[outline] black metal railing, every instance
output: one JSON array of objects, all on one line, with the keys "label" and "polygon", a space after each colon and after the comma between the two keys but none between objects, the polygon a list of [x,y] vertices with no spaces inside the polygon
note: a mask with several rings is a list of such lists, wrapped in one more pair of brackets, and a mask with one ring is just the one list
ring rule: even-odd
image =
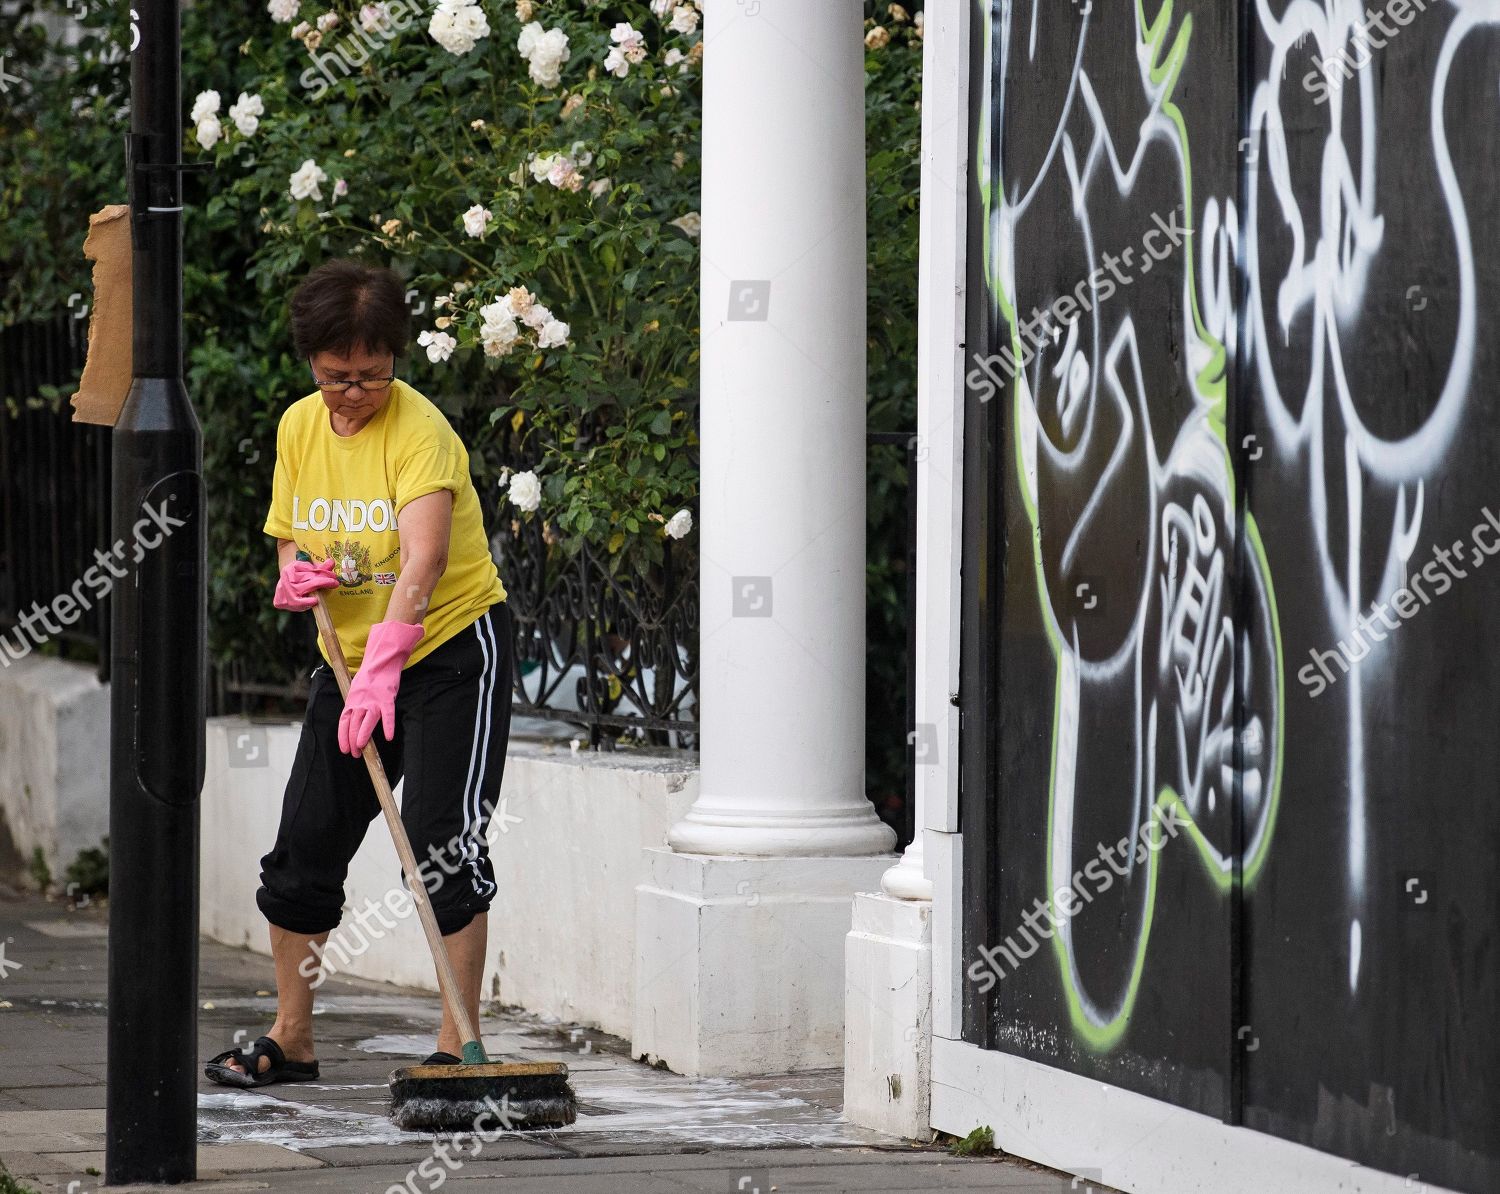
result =
[{"label": "black metal railing", "polygon": [[[481,503],[510,608],[514,632],[515,714],[580,726],[592,747],[612,748],[620,738],[643,745],[696,749],[698,742],[698,565],[695,534],[681,541],[663,537],[661,562],[613,569],[605,553],[589,546],[568,554],[543,517],[521,516],[504,502],[501,489],[492,484],[480,486]],[[538,435],[507,428],[495,444],[498,457],[511,471],[535,470],[544,452]],[[581,420],[577,443],[604,436],[603,415]]]},{"label": "black metal railing", "polygon": [[96,662],[101,679],[108,679],[108,598],[85,579],[98,562],[95,551],[109,551],[110,429],[72,422],[69,403],[42,398],[44,387],[61,387],[70,392],[83,366],[86,334],[84,322],[65,313],[51,320],[0,328],[0,626],[11,649],[30,651],[42,635],[59,655]]},{"label": "black metal railing", "polygon": [[534,519],[501,525],[494,539],[514,626],[516,714],[583,725],[591,746],[609,746],[623,732],[646,744],[692,749],[697,747],[698,587],[696,559],[667,539],[661,565],[616,576],[587,546],[569,557],[548,540],[541,520]]}]

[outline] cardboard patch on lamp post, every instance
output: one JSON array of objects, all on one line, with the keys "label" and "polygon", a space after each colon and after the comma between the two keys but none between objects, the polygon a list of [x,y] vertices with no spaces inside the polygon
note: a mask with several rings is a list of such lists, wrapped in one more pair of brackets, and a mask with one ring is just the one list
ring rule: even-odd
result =
[{"label": "cardboard patch on lamp post", "polygon": [[77,391],[72,397],[73,421],[114,426],[133,382],[133,334],[132,247],[128,204],[112,204],[91,215],[83,255],[94,262],[92,274],[93,300],[90,310],[85,367]]}]

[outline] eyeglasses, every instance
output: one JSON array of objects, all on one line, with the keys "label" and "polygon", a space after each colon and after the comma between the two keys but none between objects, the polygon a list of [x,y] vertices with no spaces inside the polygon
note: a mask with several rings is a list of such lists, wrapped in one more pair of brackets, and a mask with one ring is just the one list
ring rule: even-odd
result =
[{"label": "eyeglasses", "polygon": [[346,392],[350,389],[357,387],[364,392],[374,392],[384,388],[395,379],[395,374],[380,378],[358,379],[343,381],[322,381],[314,378],[314,382],[321,390],[336,392]]}]

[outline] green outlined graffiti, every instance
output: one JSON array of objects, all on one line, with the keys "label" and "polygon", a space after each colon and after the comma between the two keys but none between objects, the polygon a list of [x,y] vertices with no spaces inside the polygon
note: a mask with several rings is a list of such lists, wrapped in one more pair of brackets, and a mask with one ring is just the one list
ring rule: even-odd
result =
[{"label": "green outlined graffiti", "polygon": [[[990,151],[994,122],[1004,120],[1005,87],[1016,46],[1013,4],[1000,0],[984,9],[979,35],[993,78],[980,97],[974,152],[982,214],[983,270],[993,311],[1008,334],[1012,360],[1026,362],[1016,276],[1017,232],[1049,171],[1066,171],[1092,263],[1089,189],[1114,183],[1119,196],[1132,193],[1148,146],[1170,145],[1179,171],[1186,235],[1179,272],[1182,321],[1188,337],[1182,368],[1191,404],[1158,455],[1128,295],[1084,308],[1095,344],[1071,325],[1008,381],[1013,464],[1032,543],[1011,542],[1012,552],[1030,551],[1043,627],[1055,668],[1046,842],[1045,895],[1051,897],[1071,882],[1080,723],[1100,692],[1133,669],[1135,714],[1140,731],[1136,773],[1121,783],[1123,807],[1137,809],[1142,830],[1171,810],[1218,896],[1258,879],[1269,855],[1281,793],[1285,714],[1284,663],[1275,595],[1265,549],[1253,517],[1243,520],[1249,624],[1236,627],[1226,581],[1237,534],[1235,481],[1226,433],[1228,352],[1222,292],[1209,305],[1220,315],[1205,321],[1197,278],[1200,247],[1187,123],[1174,98],[1194,38],[1191,12],[1173,29],[1174,2],[1166,0],[1148,20],[1144,0],[1134,3],[1137,61],[1148,113],[1129,152],[1120,154],[1083,68],[1091,18],[1084,14],[1068,91],[1046,159],[1031,180],[1008,179]],[[1107,656],[1091,657],[1081,648],[1058,587],[1064,567],[1049,568],[1048,541],[1065,562],[1081,553],[1082,530],[1117,476],[1126,453],[1147,479],[1146,562],[1130,630]],[[1159,857],[1151,850],[1143,856],[1144,876],[1132,876],[1134,940],[1127,971],[1108,996],[1089,991],[1079,969],[1070,916],[1051,938],[1074,1033],[1090,1049],[1107,1052],[1119,1043],[1128,1027],[1147,959],[1157,894]],[[1112,403],[1125,428],[1108,467],[1088,475],[1071,451],[1049,439],[1033,388],[1050,376],[1058,379],[1054,422],[1086,438],[1099,403]],[[1236,795],[1243,801],[1245,836],[1236,857],[1205,828],[1203,818]],[[1044,518],[1043,474],[1078,483],[1067,508]],[[1175,775],[1158,774],[1170,729],[1180,744]],[[1076,147],[1068,131],[1089,116],[1095,142]],[[1227,786],[1214,772],[1229,753],[1244,765]],[[1233,235],[1229,218],[1220,230],[1216,200],[1209,200],[1209,237]],[[1103,339],[1106,305],[1112,334]]]}]

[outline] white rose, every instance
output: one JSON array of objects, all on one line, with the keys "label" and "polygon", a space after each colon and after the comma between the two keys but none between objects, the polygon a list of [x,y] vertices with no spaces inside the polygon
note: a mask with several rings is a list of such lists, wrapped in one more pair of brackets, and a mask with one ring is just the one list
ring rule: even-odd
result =
[{"label": "white rose", "polygon": [[539,330],[554,317],[548,308],[539,303],[534,303],[525,312],[522,317],[524,323],[535,330]]},{"label": "white rose", "polygon": [[299,200],[310,198],[321,201],[322,197],[320,186],[328,177],[313,159],[306,159],[290,178],[290,193],[293,200]]},{"label": "white rose", "polygon": [[440,331],[436,332],[425,330],[418,336],[418,344],[426,347],[428,360],[433,363],[439,363],[448,359],[457,345],[456,341],[451,335]]},{"label": "white rose", "polygon": [[472,52],[478,39],[488,35],[490,30],[482,9],[467,0],[440,0],[427,27],[429,35],[448,52],[457,56]]},{"label": "white rose", "polygon": [[670,26],[677,33],[690,34],[696,31],[699,21],[698,13],[691,5],[682,4],[673,10]]},{"label": "white rose", "polygon": [[516,315],[510,295],[506,294],[493,302],[479,307],[479,313],[484,320],[516,319]]},{"label": "white rose", "polygon": [[507,491],[511,502],[523,511],[530,512],[535,511],[540,504],[541,490],[540,482],[533,471],[528,470],[514,475],[510,479]]},{"label": "white rose", "polygon": [[651,0],[650,8],[653,14],[659,18],[665,17],[675,6],[676,0]]},{"label": "white rose", "polygon": [[608,177],[603,177],[591,182],[588,189],[593,197],[598,198],[609,190],[612,185],[612,180]]},{"label": "white rose", "polygon": [[218,113],[221,100],[220,94],[215,90],[204,90],[197,95],[189,115],[190,121],[196,123],[202,121],[207,115]]},{"label": "white rose", "polygon": [[693,211],[669,222],[671,225],[679,228],[687,235],[692,238],[697,238],[701,230],[701,218],[699,212]]},{"label": "white rose", "polygon": [[221,123],[218,117],[212,114],[208,114],[198,120],[195,132],[196,139],[202,148],[211,149],[221,137],[222,133]]},{"label": "white rose", "polygon": [[535,47],[544,34],[544,29],[540,22],[532,21],[524,26],[519,35],[516,48],[523,58],[530,58]]},{"label": "white rose", "polygon": [[289,23],[295,18],[299,9],[299,0],[269,0],[267,10],[275,23]]},{"label": "white rose", "polygon": [[457,16],[458,22],[470,38],[475,39],[488,36],[490,29],[485,14],[479,4],[473,3],[462,7],[457,10]]},{"label": "white rose", "polygon": [[569,325],[565,322],[550,318],[541,328],[537,340],[537,346],[542,349],[566,347],[570,330]]},{"label": "white rose", "polygon": [[664,531],[667,536],[676,539],[682,539],[692,530],[693,524],[691,512],[683,508],[671,517],[664,526]]},{"label": "white rose", "polygon": [[317,18],[316,25],[319,30],[325,32],[337,26],[339,22],[338,14],[330,11],[321,15]]},{"label": "white rose", "polygon": [[342,197],[347,194],[349,188],[347,180],[340,178],[335,181],[333,188],[333,194],[335,198]]},{"label": "white rose", "polygon": [[476,203],[463,214],[463,222],[466,233],[471,237],[481,238],[485,235],[492,217],[492,212]]},{"label": "white rose", "polygon": [[384,2],[363,5],[359,12],[359,19],[362,30],[369,32],[375,32],[387,27],[389,21],[387,9]]},{"label": "white rose", "polygon": [[629,64],[622,51],[619,47],[612,47],[606,56],[603,64],[606,72],[620,78],[626,77],[629,72]]},{"label": "white rose", "polygon": [[543,181],[549,177],[556,155],[546,154],[539,154],[530,161],[530,170],[533,177],[536,181]]},{"label": "white rose", "polygon": [[505,316],[494,319],[487,319],[480,329],[480,337],[485,355],[495,357],[506,355],[519,339],[519,330],[513,319]]},{"label": "white rose", "polygon": [[259,118],[264,112],[263,100],[257,95],[253,96],[242,92],[235,104],[229,108],[228,115],[242,136],[252,136],[258,129]]},{"label": "white rose", "polygon": [[479,315],[485,323],[496,322],[507,319],[514,319],[506,297],[478,307]]},{"label": "white rose", "polygon": [[557,88],[561,79],[561,65],[569,59],[570,51],[566,34],[560,29],[553,29],[542,35],[533,48],[529,61],[529,73],[534,82],[547,89]]}]

